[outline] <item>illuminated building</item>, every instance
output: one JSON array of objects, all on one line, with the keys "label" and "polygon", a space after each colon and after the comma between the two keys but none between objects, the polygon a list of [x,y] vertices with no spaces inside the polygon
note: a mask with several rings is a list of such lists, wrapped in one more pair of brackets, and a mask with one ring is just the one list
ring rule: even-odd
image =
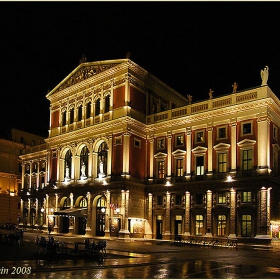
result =
[{"label": "illuminated building", "polygon": [[19,209],[20,198],[18,192],[21,188],[21,161],[19,157],[23,150],[33,145],[37,145],[44,141],[44,138],[30,133],[15,129],[11,129],[9,135],[0,139],[0,213],[1,211],[0,220],[0,226],[8,224],[6,223],[16,225],[18,222],[18,217],[20,217],[20,207]]},{"label": "illuminated building", "polygon": [[279,221],[279,181],[279,153],[280,101],[267,85],[257,87],[194,103],[185,98],[129,59],[94,62],[83,62],[46,96],[50,103],[50,127],[46,145],[34,147],[21,156],[23,162],[21,211],[23,225],[32,226],[35,220],[45,229],[50,225],[54,232],[100,236],[139,237],[171,240],[176,235],[226,236],[251,238],[271,236],[271,220]]}]

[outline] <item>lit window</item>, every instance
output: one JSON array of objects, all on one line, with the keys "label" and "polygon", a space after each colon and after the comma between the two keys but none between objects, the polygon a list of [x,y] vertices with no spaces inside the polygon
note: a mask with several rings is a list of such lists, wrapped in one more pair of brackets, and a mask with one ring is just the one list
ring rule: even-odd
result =
[{"label": "lit window", "polygon": [[226,232],[226,216],[224,215],[218,215],[218,236],[224,236]]},{"label": "lit window", "polygon": [[176,176],[179,177],[183,176],[183,160],[181,157],[180,159],[176,159]]},{"label": "lit window", "polygon": [[165,178],[165,165],[164,161],[159,161],[158,164],[158,178],[163,179],[161,178]]},{"label": "lit window", "polygon": [[163,138],[161,138],[157,140],[157,145],[158,149],[164,149],[165,147],[165,139]]},{"label": "lit window", "polygon": [[219,153],[218,156],[218,171],[219,173],[226,172],[227,170],[227,154],[225,153]]},{"label": "lit window", "polygon": [[248,170],[252,170],[253,166],[253,162],[252,157],[253,153],[252,149],[248,150],[244,150],[242,151],[243,153],[242,159],[243,161],[243,169],[244,171]]},{"label": "lit window", "polygon": [[218,196],[218,203],[221,204],[225,204],[226,202],[226,194],[224,193],[219,193]]},{"label": "lit window", "polygon": [[251,235],[252,226],[251,215],[242,215],[242,231],[241,233],[242,237],[250,237]]},{"label": "lit window", "polygon": [[199,156],[197,157],[196,158],[196,175],[201,176],[199,175],[204,175],[204,156]]},{"label": "lit window", "polygon": [[195,218],[195,234],[198,235],[202,235],[203,233],[203,215],[196,215]]},{"label": "lit window", "polygon": [[250,192],[243,192],[242,197],[242,202],[246,203],[250,203],[252,198],[252,193]]},{"label": "lit window", "polygon": [[195,136],[196,142],[197,143],[204,142],[204,132],[203,131],[200,131],[196,132]]},{"label": "lit window", "polygon": [[184,139],[183,135],[178,135],[176,138],[176,146],[182,146],[184,143]]}]

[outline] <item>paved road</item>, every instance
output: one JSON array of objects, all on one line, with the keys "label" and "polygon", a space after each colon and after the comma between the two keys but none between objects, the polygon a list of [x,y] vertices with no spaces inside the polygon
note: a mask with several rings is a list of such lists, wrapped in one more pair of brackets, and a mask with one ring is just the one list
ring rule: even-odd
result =
[{"label": "paved road", "polygon": [[[280,277],[280,250],[275,249],[271,250],[244,249],[201,247],[176,246],[173,244],[161,242],[155,243],[139,241],[128,242],[113,240],[107,241],[107,258],[102,262],[98,262],[96,259],[79,257],[69,258],[56,258],[41,256],[37,254],[35,242],[36,234],[25,233],[24,242],[20,247],[12,246],[0,245],[1,250],[0,255],[0,278],[50,278],[63,279],[67,278],[76,279],[86,279],[90,278],[99,279],[126,279],[131,278],[135,279],[154,278],[174,278],[178,279],[187,278],[247,278],[251,278],[268,279]],[[70,242],[83,241],[85,238],[56,236],[62,242],[66,241]]]}]

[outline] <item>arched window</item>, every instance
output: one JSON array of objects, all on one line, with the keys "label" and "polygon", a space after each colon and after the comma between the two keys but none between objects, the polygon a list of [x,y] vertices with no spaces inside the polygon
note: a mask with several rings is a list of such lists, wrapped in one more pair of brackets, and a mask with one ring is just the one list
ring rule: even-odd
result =
[{"label": "arched window", "polygon": [[78,108],[78,121],[81,121],[82,119],[82,106],[81,104]]},{"label": "arched window", "polygon": [[110,108],[110,97],[108,94],[105,98],[105,113],[108,112],[109,112]]},{"label": "arched window", "polygon": [[81,208],[87,208],[88,204],[87,206],[87,199],[86,198],[82,198],[80,201],[79,206]]},{"label": "arched window", "polygon": [[98,151],[98,168],[97,173],[103,175],[104,177],[107,173],[107,159],[108,147],[106,143],[107,142],[104,142],[100,144]]},{"label": "arched window", "polygon": [[84,146],[81,151],[80,158],[81,175],[81,176],[86,177],[88,173],[88,159],[89,151],[87,147],[85,146]]},{"label": "arched window", "polygon": [[67,209],[71,207],[71,202],[70,198],[66,198],[64,201],[62,209]]},{"label": "arched window", "polygon": [[91,114],[91,102],[88,102],[86,106],[86,118],[90,118]]},{"label": "arched window", "polygon": [[70,109],[70,123],[71,125],[74,121],[74,108]]},{"label": "arched window", "polygon": [[98,116],[100,113],[100,98],[98,98],[95,103],[95,116]]},{"label": "arched window", "polygon": [[69,149],[66,153],[65,157],[64,172],[64,177],[67,178],[71,178],[71,168],[72,158],[72,154],[70,150]]},{"label": "arched window", "polygon": [[65,110],[62,114],[62,126],[65,126],[66,124],[66,112]]}]

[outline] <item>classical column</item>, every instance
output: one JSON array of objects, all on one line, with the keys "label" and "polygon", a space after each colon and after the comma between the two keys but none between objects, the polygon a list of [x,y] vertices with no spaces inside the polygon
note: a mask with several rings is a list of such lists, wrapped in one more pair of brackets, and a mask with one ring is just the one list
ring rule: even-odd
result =
[{"label": "classical column", "polygon": [[231,131],[231,171],[229,172],[236,172],[236,168],[237,150],[237,141],[236,132],[237,124],[234,120],[234,122],[230,123]]},{"label": "classical column", "polygon": [[207,127],[208,137],[208,174],[211,175],[212,175],[213,171],[213,136],[212,138],[213,131],[213,127],[211,126],[212,127]]},{"label": "classical column", "polygon": [[260,191],[260,201],[258,209],[260,219],[259,220],[258,231],[257,235],[261,235],[261,236],[265,235],[269,235],[269,228],[270,222],[269,224],[270,218],[270,189],[268,190],[264,187],[262,187]]},{"label": "classical column", "polygon": [[147,216],[147,224],[148,222],[147,229],[145,233],[145,238],[152,238],[153,236],[152,228],[153,216],[153,196],[150,192],[148,195]]},{"label": "classical column", "polygon": [[[58,218],[57,216],[54,220],[54,225],[53,229],[56,234],[58,231]],[[59,196],[56,192],[55,197],[55,208],[54,212],[56,212],[58,209],[58,202]]]},{"label": "classical column", "polygon": [[270,125],[269,127],[270,120],[266,117],[268,116],[265,116],[258,118],[258,130],[257,128],[258,134],[257,144],[258,152],[258,171],[261,173],[267,173],[270,166]]},{"label": "classical column", "polygon": [[106,198],[106,203],[105,220],[105,237],[110,237],[110,221],[111,217],[110,208],[110,202],[111,198],[110,197],[111,195],[109,190],[107,190],[105,194]]},{"label": "classical column", "polygon": [[126,224],[125,222],[127,215],[126,197],[126,193],[123,189],[121,192],[121,206],[120,210],[121,210],[119,215],[121,216],[121,230],[119,231],[120,237],[129,237],[129,232],[126,228]]},{"label": "classical column", "polygon": [[130,134],[128,131],[123,134],[124,141],[123,148],[123,173],[124,175],[128,175],[129,173],[129,163],[130,157],[129,159],[130,147]]},{"label": "classical column", "polygon": [[92,217],[91,208],[91,197],[92,197],[90,193],[91,192],[87,192],[86,199],[87,197],[87,215],[86,232],[86,236],[91,235],[91,221]]},{"label": "classical column", "polygon": [[38,226],[38,200],[36,197],[35,204],[35,211],[36,209],[35,216],[35,226]]},{"label": "classical column", "polygon": [[23,190],[24,189],[25,179],[24,181],[25,169],[25,163],[23,163],[21,164],[22,168],[22,177],[21,175],[22,179],[22,183],[21,188]]},{"label": "classical column", "polygon": [[171,178],[172,156],[172,134],[170,133],[168,133],[167,140],[167,179],[170,178]]},{"label": "classical column", "polygon": [[190,234],[190,211],[191,207],[190,192],[186,191],[185,196],[185,209],[184,226],[184,235],[189,236]]},{"label": "classical column", "polygon": [[231,187],[230,194],[230,226],[229,237],[236,237],[236,191],[232,188]]},{"label": "classical column", "polygon": [[191,130],[189,127],[187,130],[187,131],[186,150],[187,148],[186,161],[186,174],[189,179],[190,179],[191,173],[191,149],[192,151],[191,144]]},{"label": "classical column", "polygon": [[150,146],[150,162],[149,160],[150,165],[149,174],[149,178],[151,178],[152,180],[153,176],[154,162],[154,140],[153,138],[149,140]]},{"label": "classical column", "polygon": [[32,199],[28,198],[28,207],[27,211],[28,209],[27,222],[27,226],[30,226],[31,225],[30,220],[30,214],[31,204],[31,200]]},{"label": "classical column", "polygon": [[24,212],[24,204],[23,199],[20,199],[20,207],[21,219],[19,225],[20,226],[24,227],[23,226]]},{"label": "classical column", "polygon": [[206,230],[207,228],[206,236],[212,236],[212,232],[211,234],[212,228],[212,192],[213,191],[209,190],[207,192],[206,210]]},{"label": "classical column", "polygon": [[[75,221],[73,217],[69,217],[69,234],[73,234],[74,232],[74,223]],[[74,208],[73,207],[73,193],[70,193],[70,209]]]},{"label": "classical column", "polygon": [[112,152],[113,148],[112,139],[112,135],[109,135],[108,140],[108,150],[107,165],[107,177],[111,177],[112,167]]},{"label": "classical column", "polygon": [[165,218],[165,229],[162,235],[164,240],[170,240],[171,238],[171,215],[170,217],[171,211],[171,196],[170,192],[167,191],[166,195],[166,199]]},{"label": "classical column", "polygon": [[90,140],[89,143],[90,144],[88,148],[89,149],[88,162],[88,178],[91,178],[92,180],[92,157],[93,157],[92,153],[93,149],[92,151],[92,145]]}]

